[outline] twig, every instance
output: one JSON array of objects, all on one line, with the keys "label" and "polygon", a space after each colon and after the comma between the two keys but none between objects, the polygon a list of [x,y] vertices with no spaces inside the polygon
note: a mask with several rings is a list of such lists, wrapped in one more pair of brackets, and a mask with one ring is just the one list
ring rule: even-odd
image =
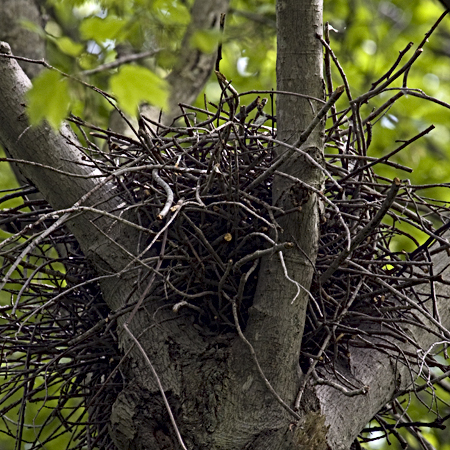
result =
[{"label": "twig", "polygon": [[235,325],[237,330],[240,337],[243,341],[249,348],[251,354],[255,363],[262,380],[268,389],[272,394],[279,404],[290,414],[297,420],[301,420],[301,416],[292,409],[279,395],[272,386],[266,377],[260,365],[255,351],[252,345],[246,338],[243,333],[239,323],[236,301],[234,300],[232,303],[232,308],[234,320]]},{"label": "twig", "polygon": [[242,258],[233,265],[233,270],[238,270],[245,264],[253,260],[258,259],[266,255],[269,255],[284,249],[288,249],[293,248],[293,244],[290,242],[284,242],[286,243],[276,244],[272,247],[265,249],[261,250],[257,250],[254,252]]},{"label": "twig", "polygon": [[348,397],[352,397],[360,395],[366,395],[369,390],[369,386],[363,386],[362,388],[353,390],[349,390],[337,383],[323,378],[320,378],[317,374],[315,370],[313,370],[312,375],[317,385],[326,385],[332,387]]},{"label": "twig", "polygon": [[122,56],[111,62],[99,65],[99,66],[93,69],[81,71],[80,75],[88,76],[104,71],[108,70],[113,69],[127,63],[150,57],[162,51],[164,49],[157,49],[153,50],[149,50],[129,55]]},{"label": "twig", "polygon": [[167,196],[167,198],[164,207],[158,215],[158,219],[161,220],[168,214],[172,206],[174,198],[174,196],[173,192],[168,184],[159,176],[158,171],[157,169],[153,169],[152,174],[153,179],[157,182],[157,184],[163,188]]},{"label": "twig", "polygon": [[342,263],[350,254],[356,248],[376,229],[394,201],[401,184],[399,179],[395,178],[389,191],[383,203],[372,220],[359,232],[351,242],[350,248],[343,250],[327,269],[320,277],[320,282],[322,285],[326,283],[336,270],[340,267]]},{"label": "twig", "polygon": [[[58,228],[67,221],[70,216],[71,215],[66,213],[57,220],[50,227],[44,231],[32,241],[27,246],[16,259],[16,260],[11,266],[5,276],[4,276],[0,285],[0,291],[2,291],[8,281],[10,281],[10,277],[20,264],[21,260],[35,248],[42,241],[48,236],[50,236],[54,230]],[[11,314],[14,315],[17,309],[18,305],[17,299]]]},{"label": "twig", "polygon": [[129,329],[127,322],[123,324],[123,327],[129,335],[139,349],[151,370],[154,377],[156,381],[164,402],[167,411],[179,443],[184,450],[188,450],[184,442],[177,425],[169,403],[160,379],[154,367],[145,351],[139,342]]}]

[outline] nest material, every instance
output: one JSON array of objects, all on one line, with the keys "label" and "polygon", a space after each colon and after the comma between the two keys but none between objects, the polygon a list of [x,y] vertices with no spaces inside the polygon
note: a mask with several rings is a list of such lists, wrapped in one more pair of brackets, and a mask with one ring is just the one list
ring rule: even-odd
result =
[{"label": "nest material", "polygon": [[[235,331],[231,302],[238,302],[241,324],[244,328],[256,286],[259,260],[262,255],[286,250],[287,242],[278,242],[279,217],[292,213],[272,205],[271,199],[276,131],[259,98],[237,114],[237,96],[225,98],[214,112],[185,107],[185,127],[164,127],[141,117],[139,134],[131,138],[88,125],[76,117],[72,119],[84,135],[87,159],[107,176],[113,175],[127,210],[134,209],[142,232],[142,261],[156,270],[159,282],[151,295],[178,311],[182,308],[193,316],[193,325],[206,336]],[[409,170],[387,159],[370,158],[357,146],[350,127],[341,133],[335,123],[328,131],[326,172],[329,176],[320,195],[325,208],[318,255],[300,361],[304,371],[321,383],[320,372],[337,372],[336,360],[344,365],[349,345],[370,345],[367,337],[372,334],[384,342],[380,349],[407,363],[408,355],[399,355],[394,340],[403,340],[402,322],[417,322],[412,305],[404,300],[406,296],[425,306],[429,300],[416,287],[439,279],[433,272],[429,252],[430,242],[443,241],[437,252],[449,247],[441,237],[448,209],[445,205],[419,196],[424,186],[413,186],[376,176],[376,165],[389,164],[399,170]],[[69,231],[61,226],[24,256],[20,256],[26,246],[24,225],[36,222],[52,209],[44,202],[25,202],[25,206],[3,211],[0,224],[12,234],[2,244],[2,278],[16,260],[18,266],[6,287],[12,302],[3,306],[0,327],[2,350],[1,414],[4,432],[15,439],[25,439],[26,423],[30,423],[26,405],[53,400],[55,408],[49,413],[39,412],[37,417],[44,426],[34,429],[30,449],[56,438],[65,430],[72,435],[68,448],[113,448],[107,433],[110,407],[122,387],[114,319],[104,304],[93,273]],[[412,253],[395,250],[394,242],[400,235],[418,245],[414,237],[401,229],[401,223],[407,223],[430,237]],[[335,387],[346,393],[357,388],[341,377]],[[26,197],[27,190],[18,191],[3,198]],[[8,416],[17,412],[19,420],[14,424]],[[430,356],[425,364],[438,365]],[[256,108],[256,118],[247,116]],[[429,310],[438,319],[437,311]]]}]

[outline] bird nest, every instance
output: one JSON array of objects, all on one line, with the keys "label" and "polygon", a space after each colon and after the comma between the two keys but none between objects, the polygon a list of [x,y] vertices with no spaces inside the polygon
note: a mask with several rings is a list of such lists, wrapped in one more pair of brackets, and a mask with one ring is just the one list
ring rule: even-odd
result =
[{"label": "bird nest", "polygon": [[[241,95],[228,93],[226,86],[220,104],[199,108],[182,105],[184,126],[166,127],[142,116],[133,138],[91,125],[76,117],[70,118],[84,143],[87,162],[115,180],[125,210],[133,209],[142,237],[141,263],[153,268],[158,280],[150,296],[162,300],[175,311],[192,315],[193,326],[206,336],[237,332],[231,305],[237,302],[241,327],[245,326],[257,282],[260,257],[284,251],[290,244],[278,240],[279,219],[299,210],[286,211],[272,204],[273,169],[284,153],[276,135],[275,120],[264,99],[257,97],[247,106],[237,106]],[[70,431],[69,448],[114,448],[106,432],[110,409],[122,385],[115,324],[121,313],[111,313],[103,301],[94,273],[68,229],[62,226],[40,240],[35,240],[56,221],[50,206],[41,199],[31,200],[32,186],[5,193],[2,200],[21,199],[20,205],[2,211],[0,223],[7,236],[2,243],[2,278],[9,274],[4,290],[11,300],[1,305],[2,382],[0,386],[2,431],[15,439],[28,441],[32,450]],[[325,183],[318,195],[324,205],[319,246],[300,360],[303,371],[321,381],[319,373],[336,371],[336,361],[345,361],[351,345],[371,346],[370,336],[377,336],[380,350],[402,359],[394,342],[403,340],[402,323],[417,323],[414,304],[421,304],[438,321],[438,311],[429,306],[433,294],[419,287],[440,281],[431,264],[430,244],[439,243],[434,253],[449,248],[442,236],[448,212],[446,204],[419,195],[428,186],[416,186],[377,175],[377,167],[384,165],[403,172],[411,170],[391,160],[395,154],[425,133],[405,142],[387,156],[377,158],[366,155],[375,113],[363,120],[357,107],[349,121],[342,115],[330,116],[325,149]],[[399,247],[399,241],[412,243],[410,254]],[[351,392],[345,380],[335,385],[343,392]],[[28,224],[37,224],[34,235],[27,235]],[[32,418],[29,406],[37,403]],[[26,424],[35,421],[31,433]],[[430,357],[427,365],[439,364]],[[421,245],[414,236],[423,236]]]}]

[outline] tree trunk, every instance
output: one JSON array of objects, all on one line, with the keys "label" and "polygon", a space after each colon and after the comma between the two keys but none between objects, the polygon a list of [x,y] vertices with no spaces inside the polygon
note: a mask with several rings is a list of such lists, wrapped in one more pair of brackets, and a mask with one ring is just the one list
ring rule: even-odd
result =
[{"label": "tree trunk", "polygon": [[[273,192],[273,204],[288,210],[297,208],[297,212],[280,219],[282,241],[293,242],[294,248],[283,253],[283,258],[289,279],[286,275],[279,255],[276,254],[262,259],[259,281],[248,327],[248,335],[269,378],[286,399],[292,401],[298,380],[298,361],[310,286],[318,247],[319,219],[318,199],[313,193],[280,174],[275,177]],[[277,97],[277,135],[279,140],[290,144],[294,143],[311,122],[322,105],[309,97],[323,99],[322,62],[322,51],[320,42],[314,35],[322,33],[322,2],[309,0],[291,0],[277,2],[277,27],[278,31],[277,64],[277,89],[302,94],[307,98],[282,94]],[[280,167],[279,172],[288,174],[320,190],[324,178],[319,166],[323,159],[323,124],[320,124],[301,148],[302,153],[295,153]],[[303,155],[307,154],[320,164],[313,166]],[[280,145],[275,151],[280,156],[288,150]]]},{"label": "tree trunk", "polygon": [[[45,56],[45,40],[40,37],[38,33],[31,31],[22,25],[24,20],[38,27],[43,26],[43,20],[38,7],[34,0],[0,0],[0,40],[8,42],[11,46],[14,54],[31,59],[42,60]],[[37,75],[42,69],[41,65],[24,62],[20,62],[20,65],[30,79]]]},{"label": "tree trunk", "polygon": [[[38,27],[43,26],[43,20],[38,6],[34,0],[0,0],[0,41],[8,42],[11,45],[13,53],[26,58],[39,60],[44,59],[46,48],[45,40],[36,33],[29,30],[23,26],[22,21],[27,21]],[[20,61],[20,65],[30,79],[37,75],[42,70],[43,66],[36,64]],[[11,165],[17,180],[20,185],[26,185],[28,182],[23,176],[17,166],[13,164]],[[37,193],[30,197],[35,199],[40,197]]]}]

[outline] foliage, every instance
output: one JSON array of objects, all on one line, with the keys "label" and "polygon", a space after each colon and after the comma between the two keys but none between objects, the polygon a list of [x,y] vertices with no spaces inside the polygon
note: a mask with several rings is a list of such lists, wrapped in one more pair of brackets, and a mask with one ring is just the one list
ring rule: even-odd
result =
[{"label": "foliage", "polygon": [[[45,71],[34,79],[33,87],[28,93],[28,97],[29,105],[28,112],[31,124],[37,124],[45,119],[56,129],[59,127],[62,121],[68,115],[68,105],[66,100],[68,96],[68,84],[67,79],[63,77],[56,71]],[[43,96],[47,100],[44,102],[40,101]]]},{"label": "foliage", "polygon": [[[95,2],[84,0],[50,0],[49,5],[50,19],[45,28],[36,32],[47,37],[48,45],[48,62],[74,78],[69,80],[54,71],[45,71],[36,81],[29,97],[29,114],[33,122],[46,118],[55,128],[68,110],[106,128],[112,107],[103,97],[94,94],[88,87],[73,81],[79,79],[112,93],[121,109],[132,116],[140,102],[147,101],[163,108],[168,94],[164,80],[176,59],[180,41],[190,20],[188,2],[161,0],[157,1],[143,0],[128,1],[110,0]],[[354,97],[366,92],[374,82],[387,71],[410,41],[419,42],[441,12],[440,6],[430,0],[407,2],[403,0],[370,2],[337,0],[325,2],[325,18],[336,31],[331,30],[331,47],[344,68]],[[449,154],[442,150],[448,142],[449,111],[413,96],[411,91],[376,118],[368,155],[378,158],[387,154],[399,146],[394,142],[410,139],[433,123],[436,127],[433,132],[416,141],[392,158],[393,165],[377,165],[376,176],[392,180],[399,175],[399,164],[414,169],[408,176],[413,186],[421,186],[421,195],[449,202],[448,190],[435,188],[450,172]],[[261,89],[269,90],[275,86],[275,14],[273,1],[255,0],[236,0],[227,19],[221,70],[239,92]],[[407,86],[444,101],[450,101],[447,43],[450,35],[450,19],[446,18],[408,74]],[[429,236],[401,222],[398,234],[389,237],[392,252],[412,252],[417,244],[422,244]],[[423,390],[423,403],[415,402],[408,406],[408,412],[414,420],[426,420],[427,408],[434,400],[433,393]],[[214,49],[218,37],[201,30],[193,38],[192,43],[206,52]],[[361,116],[366,117],[398,91],[387,91],[361,106]],[[150,51],[155,53],[150,56],[109,69],[107,64],[129,54]],[[424,434],[438,447],[445,449],[448,435],[445,430],[437,433],[432,428]],[[213,78],[206,88],[208,100],[217,104],[223,92]],[[443,382],[436,395],[444,402],[448,401],[448,386]],[[332,75],[335,86],[343,82],[336,68],[332,64]],[[377,417],[383,422],[385,413],[392,417],[392,410],[400,405],[391,405]],[[348,99],[342,98],[337,104],[338,111],[346,108]],[[44,297],[49,296],[54,286],[42,291],[33,286]],[[39,411],[29,417],[31,421],[40,415]],[[330,144],[329,154],[338,153]],[[200,98],[195,106],[205,106]],[[86,306],[79,302],[80,313]],[[93,147],[102,141],[93,139]],[[80,134],[85,145],[91,145]],[[48,257],[43,248],[43,261]],[[408,404],[408,397],[399,403]],[[13,293],[18,286],[10,285]],[[11,187],[9,180],[3,188]],[[386,226],[394,223],[385,221]]]}]

